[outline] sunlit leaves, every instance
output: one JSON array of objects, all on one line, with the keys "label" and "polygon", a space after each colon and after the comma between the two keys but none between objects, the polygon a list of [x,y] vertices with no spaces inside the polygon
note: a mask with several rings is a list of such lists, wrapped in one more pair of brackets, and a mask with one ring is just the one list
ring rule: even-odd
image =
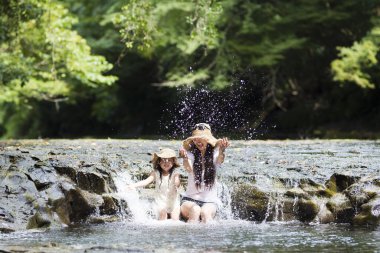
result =
[{"label": "sunlit leaves", "polygon": [[1,59],[0,68],[0,88],[3,92],[0,96],[0,102],[20,103],[20,101],[27,102],[27,97],[42,100],[52,100],[59,98],[71,96],[71,91],[75,86],[94,87],[101,85],[109,85],[116,81],[116,77],[102,74],[111,69],[112,65],[107,62],[104,57],[92,55],[91,50],[84,39],[72,30],[72,26],[77,22],[62,5],[55,1],[39,1],[27,0],[25,1],[11,1],[10,9],[2,9],[1,23],[11,34],[0,41],[0,55]]},{"label": "sunlit leaves", "polygon": [[334,76],[334,80],[344,83],[345,82],[351,82],[363,88],[368,88],[372,89],[376,87],[376,84],[372,81],[374,75],[379,76],[379,75],[373,73],[379,73],[380,69],[378,66],[378,57],[380,49],[380,25],[373,28],[366,37],[363,38],[360,42],[356,42],[350,47],[338,47],[339,53],[339,58],[332,62],[331,66]]}]

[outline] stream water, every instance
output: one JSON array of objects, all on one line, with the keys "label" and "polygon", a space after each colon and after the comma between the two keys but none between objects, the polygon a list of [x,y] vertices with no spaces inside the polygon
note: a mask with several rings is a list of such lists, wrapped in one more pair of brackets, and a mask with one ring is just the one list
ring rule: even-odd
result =
[{"label": "stream water", "polygon": [[[85,224],[43,231],[37,230],[23,231],[0,235],[0,252],[354,252],[380,252],[380,227],[354,227],[348,224],[321,224],[314,222],[308,224],[299,222],[284,222],[279,218],[274,221],[258,223],[235,219],[228,215],[228,205],[224,211],[227,215],[222,219],[210,224],[187,224],[183,222],[165,221],[156,221],[150,213],[149,201],[140,197],[139,192],[125,192],[122,187],[133,180],[128,173],[122,173],[115,182],[120,194],[129,204],[133,204],[133,219],[126,219],[122,222],[97,225]],[[380,175],[380,141],[293,141],[249,142],[239,141],[232,144],[228,151],[228,155],[221,173],[221,182],[225,184],[223,189],[228,189],[232,177],[247,178],[254,176],[262,188],[274,187],[265,179],[272,178],[285,178],[290,185],[296,185],[300,178],[309,177],[318,182],[322,182],[337,172],[371,177]],[[180,143],[167,141],[120,141],[119,146],[124,147],[122,155],[132,160],[148,160],[143,148],[147,146],[155,152],[159,146],[176,148]],[[94,153],[103,152],[102,155],[115,152],[107,148],[108,142],[104,141],[97,144]],[[130,170],[149,170],[137,162],[131,165]],[[69,144],[75,146],[74,141]],[[279,207],[279,217],[281,212]]]},{"label": "stream water", "polygon": [[231,220],[206,225],[202,224],[194,225],[170,221],[160,222],[152,221],[145,223],[134,222],[116,223],[97,225],[86,225],[42,232],[19,232],[1,235],[0,246],[10,248],[17,249],[17,245],[22,245],[22,248],[34,252],[244,252],[380,252],[380,229],[362,228],[354,228],[348,225],[339,225],[331,224],[327,225],[315,224],[307,225],[296,222],[275,222],[256,224],[251,222]]}]

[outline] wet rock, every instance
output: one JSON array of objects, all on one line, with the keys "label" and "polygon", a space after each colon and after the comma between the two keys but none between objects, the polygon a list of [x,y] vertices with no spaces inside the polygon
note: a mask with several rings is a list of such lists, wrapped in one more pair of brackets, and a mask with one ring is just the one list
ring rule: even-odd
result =
[{"label": "wet rock", "polygon": [[351,185],[357,182],[360,178],[361,177],[339,174],[336,173],[332,175],[326,184],[327,188],[334,192],[341,192],[348,188]]},{"label": "wet rock", "polygon": [[14,225],[6,222],[0,222],[0,233],[9,233],[14,232],[18,229],[13,227],[13,226]]},{"label": "wet rock", "polygon": [[380,177],[377,177],[373,179],[374,186],[375,185],[379,187],[380,187]]},{"label": "wet rock", "polygon": [[297,220],[296,212],[298,207],[297,205],[298,199],[296,198],[291,198],[283,196],[279,196],[281,197],[277,197],[274,199],[270,199],[269,208],[267,208],[266,219],[266,221],[290,221]]},{"label": "wet rock", "polygon": [[285,196],[296,198],[310,199],[312,197],[309,194],[300,188],[296,187],[298,188],[293,188],[287,191],[286,190]]},{"label": "wet rock", "polygon": [[107,215],[105,216],[91,216],[87,221],[88,223],[95,224],[101,224],[113,222],[119,222],[123,219],[119,216],[115,215]]},{"label": "wet rock", "polygon": [[52,169],[43,167],[39,167],[37,168],[32,168],[28,169],[27,177],[35,184],[37,190],[40,191],[47,188],[55,182],[57,181],[56,176]]},{"label": "wet rock", "polygon": [[361,208],[361,212],[354,217],[353,222],[356,225],[376,225],[376,226],[380,224],[380,197],[376,197],[376,198],[367,203],[362,205]]},{"label": "wet rock", "polygon": [[98,194],[109,193],[110,191],[104,179],[101,174],[94,172],[85,172],[81,171],[79,172],[78,173],[77,180],[78,186],[82,189],[93,192]]},{"label": "wet rock", "polygon": [[[47,204],[49,205],[53,205],[54,202],[58,200],[66,198],[65,197],[65,195],[63,191],[62,183],[54,183],[54,184],[49,187],[50,188],[43,190],[45,191],[40,192],[41,196],[44,196],[46,199],[47,197]],[[74,186],[70,187],[73,188],[74,188]],[[66,191],[68,191],[67,189]]]},{"label": "wet rock", "polygon": [[14,217],[9,211],[2,207],[0,207],[0,222],[8,222],[13,223],[15,221],[14,218]]},{"label": "wet rock", "polygon": [[2,182],[3,187],[5,187],[5,192],[8,194],[18,194],[26,192],[29,192],[33,194],[37,193],[38,191],[33,182],[33,181],[29,180],[29,179],[25,173],[19,171],[16,166],[11,166]]},{"label": "wet rock", "polygon": [[341,193],[337,193],[328,201],[326,205],[328,209],[332,212],[335,217],[335,222],[340,223],[351,223],[353,218],[355,214],[355,210],[351,204],[351,202],[347,196]]},{"label": "wet rock", "polygon": [[[64,224],[71,224],[72,222],[76,223],[78,222],[85,221],[91,214],[95,212],[98,207],[103,204],[102,197],[77,188],[72,188],[67,191],[64,190],[64,197],[53,199],[50,200],[51,210],[57,214],[60,220]],[[70,188],[66,184],[66,189]]]},{"label": "wet rock", "polygon": [[319,206],[316,201],[312,200],[302,199],[300,199],[297,204],[298,206],[297,215],[299,220],[305,222],[309,222],[314,220],[319,212]]},{"label": "wet rock", "polygon": [[367,182],[363,182],[365,183],[360,183],[354,184],[347,188],[343,193],[349,198],[352,205],[355,209],[359,209],[361,205],[365,204],[366,203],[377,195],[377,190],[380,190],[380,188],[378,189],[374,189],[374,186],[369,186]]},{"label": "wet rock", "polygon": [[47,214],[44,214],[40,212],[36,212],[29,220],[27,225],[27,229],[42,228],[46,228],[50,226],[51,222]]},{"label": "wet rock", "polygon": [[267,207],[269,202],[269,198],[267,194],[254,186],[248,185],[241,185],[234,189],[232,196],[232,200],[231,204],[232,208],[239,218],[243,219],[257,221],[264,221],[267,211]]},{"label": "wet rock", "polygon": [[300,188],[311,196],[326,197],[331,197],[334,193],[323,185],[321,184],[319,184],[311,180],[302,180],[300,184]]},{"label": "wet rock", "polygon": [[320,204],[319,207],[319,211],[317,215],[317,221],[322,224],[325,224],[335,222],[335,217],[333,213],[327,208],[325,202],[328,200],[322,200],[323,202],[323,204]]},{"label": "wet rock", "polygon": [[76,183],[77,181],[77,171],[72,167],[65,165],[55,165],[54,168],[57,172],[58,174],[66,176],[74,182]]},{"label": "wet rock", "polygon": [[120,209],[120,201],[110,195],[103,195],[103,205],[100,206],[100,214],[103,215],[112,215],[117,213]]},{"label": "wet rock", "polygon": [[66,195],[67,206],[65,207],[68,207],[67,213],[69,214],[69,218],[71,222],[78,222],[83,221],[96,210],[96,203],[94,203],[95,196],[85,192],[79,189],[74,189],[69,191]]}]

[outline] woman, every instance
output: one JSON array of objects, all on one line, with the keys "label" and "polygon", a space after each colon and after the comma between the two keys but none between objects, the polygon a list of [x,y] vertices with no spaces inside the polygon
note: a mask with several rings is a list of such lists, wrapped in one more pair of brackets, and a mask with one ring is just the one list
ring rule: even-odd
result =
[{"label": "woman", "polygon": [[212,135],[210,126],[205,123],[198,123],[193,129],[192,135],[183,142],[183,147],[180,151],[180,156],[183,157],[183,165],[188,174],[188,183],[186,192],[185,192],[181,201],[181,215],[190,222],[197,222],[200,220],[206,223],[212,220],[215,216],[220,201],[217,196],[216,177],[216,172],[224,160],[224,151],[229,146],[229,142],[227,138],[217,139]]}]

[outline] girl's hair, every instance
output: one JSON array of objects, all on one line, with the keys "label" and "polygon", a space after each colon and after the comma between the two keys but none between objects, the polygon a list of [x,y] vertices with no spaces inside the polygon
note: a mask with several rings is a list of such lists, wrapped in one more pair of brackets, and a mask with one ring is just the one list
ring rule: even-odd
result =
[{"label": "girl's hair", "polygon": [[[205,185],[205,187],[209,189],[212,188],[215,182],[216,175],[216,171],[215,167],[213,163],[213,154],[214,148],[209,144],[207,144],[206,151],[204,157],[204,162],[205,168],[203,181]],[[198,148],[196,148],[194,144],[192,147],[190,151],[194,154],[194,163],[193,167],[194,177],[195,184],[197,189],[201,189],[202,177],[202,160],[201,153]]]},{"label": "girl's hair", "polygon": [[[160,165],[161,158],[158,158],[156,163],[154,165],[154,170],[157,170],[159,172],[160,178],[160,187],[162,183],[162,174],[163,170]],[[175,169],[175,165],[173,162],[173,165],[171,169],[169,171],[169,180],[170,180],[173,173]]]}]

